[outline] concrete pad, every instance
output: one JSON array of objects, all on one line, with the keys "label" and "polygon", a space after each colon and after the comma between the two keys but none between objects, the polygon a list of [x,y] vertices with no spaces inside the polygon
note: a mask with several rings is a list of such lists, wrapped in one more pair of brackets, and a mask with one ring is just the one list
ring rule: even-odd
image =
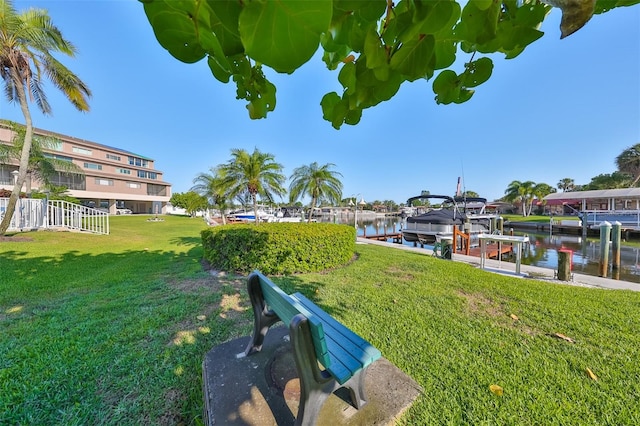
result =
[{"label": "concrete pad", "polygon": [[[267,335],[261,352],[244,358],[243,353],[250,339],[248,336],[229,341],[215,347],[207,353],[203,362],[203,385],[205,408],[205,425],[281,426],[294,424],[300,397],[300,386],[286,326],[272,328]],[[423,391],[418,384],[386,359],[381,358],[368,367],[364,388],[369,402],[358,411],[348,403],[348,392],[337,391],[327,399],[318,417],[317,425],[389,425],[405,411]]]}]

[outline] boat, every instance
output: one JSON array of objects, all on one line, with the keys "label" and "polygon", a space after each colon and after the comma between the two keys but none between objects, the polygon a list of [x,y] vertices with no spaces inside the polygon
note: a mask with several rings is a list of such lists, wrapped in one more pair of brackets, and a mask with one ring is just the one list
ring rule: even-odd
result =
[{"label": "boat", "polygon": [[407,217],[403,220],[402,233],[404,241],[423,244],[432,244],[438,241],[443,237],[453,237],[454,228],[471,236],[472,245],[480,233],[492,233],[498,215],[485,212],[487,199],[479,197],[473,197],[423,194],[407,199],[407,205],[411,207],[416,200],[433,199],[440,200],[440,207],[431,209],[423,213]]},{"label": "boat", "polygon": [[275,214],[274,222],[304,222],[305,220],[304,211],[301,207],[291,206],[283,206],[278,209]]},{"label": "boat", "polygon": [[[255,213],[253,209],[242,209],[240,210],[232,211],[226,215],[227,220],[231,222],[255,222],[256,218]],[[273,213],[268,212],[261,207],[258,211],[258,222],[270,222],[274,220],[275,216]]]}]

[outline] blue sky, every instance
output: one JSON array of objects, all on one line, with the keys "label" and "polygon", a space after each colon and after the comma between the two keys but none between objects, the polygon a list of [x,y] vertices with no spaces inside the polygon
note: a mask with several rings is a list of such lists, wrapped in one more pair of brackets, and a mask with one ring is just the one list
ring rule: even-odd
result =
[{"label": "blue sky", "polygon": [[[321,164],[332,163],[343,176],[344,197],[359,194],[367,201],[390,199],[400,203],[426,189],[433,194],[454,194],[458,177],[462,175],[465,188],[491,200],[500,198],[512,180],[543,182],[554,186],[565,176],[585,185],[596,175],[615,171],[615,157],[629,146],[640,142],[640,6],[621,8],[593,18],[582,30],[560,41],[559,10],[554,9],[542,28],[545,35],[512,61],[496,56],[492,79],[478,88],[470,101],[462,105],[435,105],[430,81],[407,82],[393,99],[365,112],[359,125],[335,130],[323,119],[319,103],[324,93],[340,90],[336,72],[328,72],[318,56],[292,75],[267,74],[278,87],[276,110],[265,120],[250,120],[243,102],[236,100],[234,86],[220,83],[212,77],[205,62],[186,65],[174,59],[157,43],[140,2],[127,0],[13,0],[17,11],[33,6],[48,9],[53,21],[80,51],[75,58],[60,57],[64,64],[84,80],[93,91],[90,113],[79,113],[52,87],[47,92],[54,111],[52,116],[43,116],[32,107],[35,127],[126,149],[154,159],[175,192],[188,191],[196,174],[229,160],[231,148],[257,149],[274,155],[288,177],[296,167],[316,161]],[[0,118],[24,122],[19,107],[0,99]]]}]

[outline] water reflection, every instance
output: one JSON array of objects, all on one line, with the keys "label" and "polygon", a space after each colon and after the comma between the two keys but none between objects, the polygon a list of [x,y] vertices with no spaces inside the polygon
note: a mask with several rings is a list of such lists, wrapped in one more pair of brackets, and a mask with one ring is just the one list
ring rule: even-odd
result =
[{"label": "water reflection", "polygon": [[[543,233],[521,232],[514,232],[515,236],[527,234],[530,238],[530,244],[523,246],[522,264],[537,266],[552,269],[558,269],[558,250],[572,250],[572,268],[574,272],[595,276],[599,276],[600,244],[598,239],[586,239],[578,235],[563,235]],[[608,277],[626,281],[640,283],[640,247],[621,246],[621,269],[613,272],[610,265],[607,273]],[[400,232],[402,225],[402,219],[398,217],[362,217],[359,213],[357,228],[359,236],[385,234]],[[353,214],[344,214],[329,217],[324,215],[318,221],[355,225]],[[402,242],[408,246],[413,246],[413,243]],[[609,264],[612,258],[611,252],[609,256]],[[424,248],[432,249],[430,245]]]}]

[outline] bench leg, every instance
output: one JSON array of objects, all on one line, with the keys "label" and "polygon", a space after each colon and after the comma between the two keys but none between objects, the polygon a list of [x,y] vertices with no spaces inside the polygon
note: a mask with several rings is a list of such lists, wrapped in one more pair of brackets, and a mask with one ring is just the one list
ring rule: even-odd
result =
[{"label": "bench leg", "polygon": [[264,342],[264,339],[268,331],[270,326],[280,321],[277,315],[267,309],[260,285],[259,278],[253,275],[250,275],[247,286],[254,313],[254,328],[251,339],[245,351],[245,355],[247,356],[260,351]]},{"label": "bench leg", "polygon": [[315,425],[318,416],[325,401],[333,392],[342,387],[349,389],[352,405],[358,410],[366,404],[364,384],[365,373],[366,369],[361,370],[341,386],[329,373],[319,368],[307,319],[302,315],[297,315],[292,320],[290,326],[290,334],[296,366],[300,382],[300,401],[295,426],[310,426]]},{"label": "bench leg", "polygon": [[357,373],[344,384],[341,386],[348,388],[350,392],[351,399],[353,406],[357,409],[361,408],[367,403],[365,391],[365,386],[366,368],[361,370]]},{"label": "bench leg", "polygon": [[292,320],[289,328],[293,353],[300,382],[300,399],[295,426],[311,426],[315,425],[320,409],[330,394],[338,388],[337,383],[331,375],[319,369],[307,318],[301,315],[297,315]]}]

